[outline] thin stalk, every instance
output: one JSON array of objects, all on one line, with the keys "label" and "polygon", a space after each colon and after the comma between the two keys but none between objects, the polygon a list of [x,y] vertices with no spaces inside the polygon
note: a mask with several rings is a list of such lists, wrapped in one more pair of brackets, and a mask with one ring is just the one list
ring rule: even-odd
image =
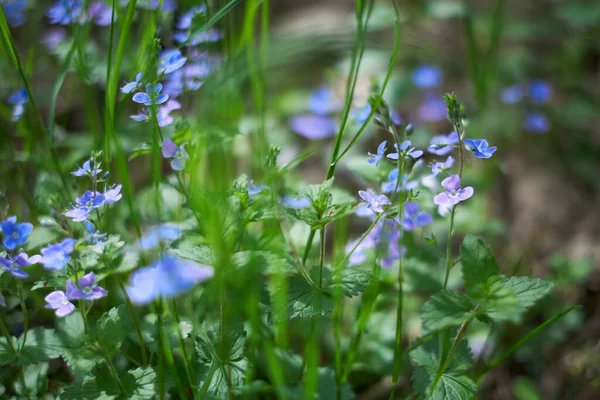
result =
[{"label": "thin stalk", "polygon": [[104,349],[102,349],[103,353],[103,358],[104,358],[109,369],[113,377],[118,384],[121,393],[125,392],[124,391],[124,388],[122,383],[116,370],[109,356]]},{"label": "thin stalk", "polygon": [[184,365],[189,384],[192,385],[193,381],[191,373],[191,369],[187,352],[185,345],[184,339],[182,335],[181,330],[179,325],[181,321],[178,314],[176,306],[176,302],[174,300],[171,302],[172,310],[173,314],[178,325],[177,329],[178,333],[179,340],[182,351],[182,355],[184,359]]},{"label": "thin stalk", "polygon": [[23,293],[23,286],[21,281],[17,280],[18,293],[20,301],[22,311],[24,319],[23,323],[24,325],[23,341],[20,348],[20,352],[24,348],[27,337],[28,331],[28,314]]},{"label": "thin stalk", "polygon": [[443,288],[445,290],[447,286],[452,262],[451,256],[452,250],[452,239],[454,223],[456,206],[453,206],[451,211],[450,226],[448,234],[447,242],[446,257],[446,267]]},{"label": "thin stalk", "polygon": [[322,290],[323,284],[323,272],[325,253],[325,244],[326,234],[325,227],[323,226],[320,230],[320,250],[319,271],[319,288],[321,288]]},{"label": "thin stalk", "polygon": [[148,365],[148,359],[145,344],[143,339],[141,327],[139,321],[132,303],[126,291],[124,286],[118,277],[114,275],[115,280],[117,283],[125,299],[125,303],[132,318],[140,346],[140,349],[142,357],[142,361],[144,365]]},{"label": "thin stalk", "polygon": [[19,355],[19,351],[14,347],[12,342],[12,338],[2,319],[0,317],[0,329],[2,333],[6,338],[8,347],[12,350],[16,357]]}]

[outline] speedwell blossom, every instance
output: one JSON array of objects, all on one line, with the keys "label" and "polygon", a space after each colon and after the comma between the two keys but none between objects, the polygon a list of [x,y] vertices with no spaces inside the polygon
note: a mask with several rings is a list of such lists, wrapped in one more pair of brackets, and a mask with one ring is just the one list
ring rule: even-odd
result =
[{"label": "speedwell blossom", "polygon": [[497,146],[489,147],[488,142],[484,139],[465,139],[464,141],[466,149],[474,153],[475,157],[485,159],[490,158],[497,149]]},{"label": "speedwell blossom", "polygon": [[268,188],[267,186],[262,184],[257,184],[251,183],[247,185],[248,194],[249,196],[253,196],[258,194],[263,190],[267,189]]},{"label": "speedwell blossom", "polygon": [[189,157],[185,149],[186,142],[179,146],[178,146],[170,139],[164,139],[162,146],[162,156],[168,159],[172,159],[170,164],[173,170],[180,171],[184,169],[186,162]]},{"label": "speedwell blossom", "polygon": [[384,207],[391,204],[391,202],[386,195],[378,195],[371,190],[367,191],[360,190],[359,195],[367,204],[369,209],[378,214],[384,212]]},{"label": "speedwell blossom", "polygon": [[23,271],[22,268],[38,263],[40,260],[40,255],[35,255],[30,257],[25,253],[21,253],[14,257],[7,256],[5,257],[0,257],[0,267],[1,267],[11,273],[14,277],[23,279],[28,277],[30,275]]},{"label": "speedwell blossom", "polygon": [[86,240],[92,244],[97,244],[104,245],[105,243],[104,239],[106,238],[107,234],[105,233],[99,233],[94,226],[89,220],[85,220],[84,224],[86,228],[85,237]]},{"label": "speedwell blossom", "polygon": [[45,248],[41,249],[41,258],[40,263],[44,265],[44,268],[54,270],[60,270],[64,268],[70,260],[76,240],[71,238],[66,238],[62,242],[51,245]]},{"label": "speedwell blossom", "polygon": [[424,211],[420,211],[419,207],[416,203],[412,202],[406,202],[404,209],[404,214],[401,223],[404,229],[408,231],[411,231],[418,227],[422,227],[430,224],[433,220],[432,216],[428,213]]},{"label": "speedwell blossom", "polygon": [[8,99],[9,103],[13,104],[12,117],[12,121],[15,122],[19,120],[23,114],[25,110],[25,106],[28,101],[28,94],[26,89],[23,88],[11,94],[11,95]]},{"label": "speedwell blossom", "polygon": [[377,165],[382,158],[383,158],[385,154],[387,141],[383,141],[378,147],[376,155],[369,152],[368,154],[371,158],[368,161],[369,164],[373,164]]},{"label": "speedwell blossom", "polygon": [[90,272],[82,277],[79,281],[79,289],[74,282],[69,280],[66,284],[67,288],[67,296],[70,300],[83,299],[90,301],[96,300],[106,296],[108,292],[103,288],[97,285],[95,276],[94,272]]},{"label": "speedwell blossom", "polygon": [[149,84],[151,83],[145,85],[146,92],[139,92],[134,95],[132,99],[134,102],[150,106],[154,104],[159,105],[165,103],[168,99],[170,95],[163,93],[162,95],[161,93],[163,85],[159,83],[153,84]]},{"label": "speedwell blossom", "polygon": [[20,26],[25,22],[27,10],[27,0],[0,0],[0,5],[3,10],[8,23],[11,27],[16,27]]},{"label": "speedwell blossom", "polygon": [[445,162],[434,162],[431,167],[433,174],[433,176],[437,176],[439,173],[448,171],[453,165],[455,161],[455,160],[452,156],[448,156],[448,157]]},{"label": "speedwell blossom", "polygon": [[84,22],[85,18],[85,12],[82,0],[59,0],[47,10],[46,15],[50,20],[51,24],[69,25],[73,22]]},{"label": "speedwell blossom", "polygon": [[393,144],[397,151],[396,153],[391,153],[387,155],[387,158],[394,160],[398,160],[398,158],[413,158],[415,159],[420,157],[424,153],[420,150],[416,150],[411,144],[411,140],[406,140],[401,144],[399,149],[397,144]]},{"label": "speedwell blossom", "polygon": [[388,180],[382,184],[382,193],[391,193],[395,191],[409,191],[418,188],[418,182],[408,180],[408,175],[404,174],[398,183],[398,168],[394,168],[388,175]]},{"label": "speedwell blossom", "polygon": [[453,149],[452,145],[453,146],[459,144],[459,138],[457,132],[452,132],[447,135],[437,135],[432,138],[430,142],[430,146],[428,147],[428,151],[433,154],[441,156],[447,155],[451,153]]},{"label": "speedwell blossom", "polygon": [[93,210],[98,208],[105,203],[105,199],[104,195],[98,192],[93,192],[88,190],[80,197],[76,199],[76,203],[73,209],[67,211],[63,214],[66,216],[73,219],[74,222],[80,222],[86,220],[90,215]]},{"label": "speedwell blossom", "polygon": [[439,194],[434,197],[434,203],[437,205],[442,205],[450,207],[468,199],[473,195],[474,191],[472,187],[460,188],[461,180],[458,175],[453,175],[446,178],[441,183],[445,191]]},{"label": "speedwell blossom", "polygon": [[524,93],[522,87],[518,85],[514,85],[506,88],[501,92],[501,99],[503,103],[508,104],[516,104],[520,102],[524,96]]},{"label": "speedwell blossom", "polygon": [[160,242],[170,242],[175,240],[179,238],[181,234],[181,230],[177,227],[172,225],[159,225],[161,226],[154,227],[148,230],[145,236],[140,239],[140,247],[144,250],[149,250],[154,248],[158,246]]},{"label": "speedwell blossom", "polygon": [[136,76],[134,81],[130,82],[126,82],[126,84],[121,88],[121,92],[125,94],[131,93],[132,92],[137,89],[141,88],[142,83],[141,81],[143,77],[143,72],[139,72]]},{"label": "speedwell blossom", "polygon": [[178,70],[183,67],[187,60],[187,58],[183,56],[180,50],[176,49],[169,49],[163,51],[160,57],[160,63],[158,73],[167,75]]},{"label": "speedwell blossom", "polygon": [[331,88],[323,87],[315,91],[311,96],[309,102],[309,107],[311,111],[315,114],[322,115],[326,115],[336,111],[339,109],[339,103],[334,101],[334,92]]},{"label": "speedwell blossom", "polygon": [[4,235],[3,242],[3,246],[8,250],[13,250],[26,242],[29,236],[33,229],[33,225],[30,223],[23,223],[17,224],[17,220],[16,216],[11,216],[1,223],[0,222],[0,226]]},{"label": "speedwell blossom", "polygon": [[437,87],[441,84],[442,78],[442,74],[440,69],[432,65],[422,65],[413,72],[412,80],[415,85],[421,88],[428,89]]},{"label": "speedwell blossom", "polygon": [[64,317],[70,314],[74,311],[75,307],[69,300],[66,294],[62,291],[53,291],[45,297],[46,304],[45,308],[51,309],[55,310],[55,315],[58,317]]},{"label": "speedwell blossom", "polygon": [[530,83],[528,89],[530,99],[535,103],[541,104],[550,101],[552,94],[552,87],[545,81],[541,80],[537,80]]},{"label": "speedwell blossom", "polygon": [[288,196],[287,196],[283,198],[282,203],[285,206],[289,208],[298,209],[302,209],[310,206],[311,204],[311,199],[308,197],[304,197],[296,198]]},{"label": "speedwell blossom", "polygon": [[418,113],[421,120],[428,122],[433,122],[442,121],[446,119],[447,115],[447,110],[446,105],[441,95],[438,94],[428,93],[425,98],[423,102],[418,109]]},{"label": "speedwell blossom", "polygon": [[535,113],[530,113],[526,115],[525,119],[524,124],[525,129],[531,133],[535,133],[535,134],[548,132],[550,130],[551,124],[548,118],[542,113],[534,112]]},{"label": "speedwell blossom", "polygon": [[93,176],[95,176],[103,170],[96,167],[98,167],[98,166],[93,159],[90,159],[85,162],[82,167],[77,166],[79,168],[75,171],[70,173],[73,175],[79,177],[86,175]]},{"label": "speedwell blossom", "polygon": [[329,117],[325,116],[310,114],[304,114],[293,117],[290,122],[291,129],[296,133],[310,140],[316,140],[328,138],[334,135],[337,131],[337,124],[335,120]]}]

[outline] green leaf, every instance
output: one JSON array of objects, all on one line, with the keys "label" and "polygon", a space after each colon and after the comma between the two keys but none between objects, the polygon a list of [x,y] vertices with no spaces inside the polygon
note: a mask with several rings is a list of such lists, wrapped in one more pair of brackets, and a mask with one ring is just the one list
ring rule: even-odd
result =
[{"label": "green leaf", "polygon": [[[328,290],[335,295],[338,288],[341,288],[345,297],[354,297],[365,291],[369,283],[371,277],[371,273],[365,270],[354,268],[346,268],[332,275],[326,282]],[[342,275],[338,279],[337,275]]]},{"label": "green leaf", "polygon": [[[449,364],[444,372],[440,377],[432,396],[428,399],[437,400],[453,400],[472,399],[477,390],[477,384],[466,375],[467,371],[473,364],[471,353],[466,341],[462,340],[458,345]],[[440,362],[439,341],[432,340],[413,350],[410,354],[411,359],[419,366],[413,374],[412,378],[414,391],[420,399],[426,399],[436,379],[437,374]]]},{"label": "green leaf", "polygon": [[184,248],[172,249],[168,251],[175,255],[184,259],[190,260],[200,264],[209,265],[214,265],[214,256],[210,247],[206,246],[192,246]]},{"label": "green leaf", "polygon": [[429,301],[423,306],[422,319],[423,325],[426,330],[431,331],[442,329],[447,327],[459,325],[474,315],[474,311],[475,305],[470,297],[462,293],[454,291],[442,290],[431,297]]},{"label": "green leaf", "polygon": [[124,397],[130,400],[150,400],[154,398],[156,392],[155,387],[157,380],[157,373],[150,367],[141,367],[136,369],[128,371],[122,379],[124,390]]},{"label": "green leaf", "polygon": [[99,388],[94,377],[87,376],[80,382],[78,382],[66,387],[60,395],[60,400],[112,400],[117,398],[117,396],[109,394],[103,389]]},{"label": "green leaf", "polygon": [[43,362],[39,364],[23,366],[23,380],[19,379],[15,381],[15,392],[22,396],[28,395],[29,396],[33,396],[46,391],[48,383],[48,363]]},{"label": "green leaf", "polygon": [[102,315],[96,326],[95,333],[96,339],[102,348],[110,355],[116,354],[119,350],[122,343],[125,338],[129,328],[128,319],[128,315],[123,304],[121,306],[113,308],[109,311]]},{"label": "green leaf", "polygon": [[[35,364],[55,358],[58,358],[61,354],[56,349],[62,347],[60,338],[53,329],[34,328],[28,331],[25,343],[19,355],[19,362],[23,365]],[[18,341],[22,342],[22,338]]]},{"label": "green leaf", "polygon": [[246,269],[251,267],[260,273],[265,274],[274,274],[289,273],[295,270],[294,265],[284,258],[267,251],[244,251],[233,254],[232,259],[232,263],[238,268]]},{"label": "green leaf", "polygon": [[[0,337],[0,365],[8,364],[13,361],[18,357],[9,346],[6,337],[2,336],[4,337]],[[17,339],[11,336],[11,341],[13,348],[18,349],[18,343]]]},{"label": "green leaf", "polygon": [[491,248],[481,239],[471,235],[467,235],[464,239],[461,246],[461,259],[463,275],[467,292],[474,296],[480,293],[479,286],[487,282],[490,277],[499,273],[499,267]]},{"label": "green leaf", "polygon": [[133,150],[128,159],[128,161],[131,161],[136,158],[142,155],[151,153],[152,151],[152,145],[148,143],[143,143],[141,146]]},{"label": "green leaf", "polygon": [[283,304],[276,301],[272,301],[271,316],[274,322],[277,322],[299,318],[309,318],[317,316],[324,316],[332,312],[333,308],[333,303],[332,296],[328,291],[318,287],[314,284],[309,283],[302,275],[294,275],[289,279],[288,286],[288,295],[287,302]]}]

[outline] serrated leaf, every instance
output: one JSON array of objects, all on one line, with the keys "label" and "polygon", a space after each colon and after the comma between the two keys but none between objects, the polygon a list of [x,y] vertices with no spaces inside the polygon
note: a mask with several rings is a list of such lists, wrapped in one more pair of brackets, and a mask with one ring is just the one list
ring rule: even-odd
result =
[{"label": "serrated leaf", "polygon": [[239,268],[246,268],[251,267],[256,269],[259,273],[268,274],[275,274],[288,273],[294,271],[294,266],[286,259],[278,256],[270,252],[264,251],[244,251],[233,254],[232,259],[232,263]]},{"label": "serrated leaf", "polygon": [[271,316],[274,322],[299,318],[309,318],[317,316],[324,316],[332,312],[333,308],[333,296],[328,291],[311,284],[302,275],[294,275],[289,279],[288,286],[288,297],[286,303],[272,302]]},{"label": "serrated leaf", "polygon": [[499,273],[499,267],[495,257],[489,245],[479,238],[468,234],[464,239],[461,246],[461,259],[463,275],[466,289],[468,293],[475,296],[480,294],[480,285],[485,284],[490,277]]},{"label": "serrated leaf", "polygon": [[214,265],[214,256],[210,247],[206,246],[192,246],[184,248],[172,249],[168,251],[175,255],[184,259],[190,260],[200,264],[209,265]]},{"label": "serrated leaf", "polygon": [[[54,330],[51,329],[35,328],[30,330],[29,330],[23,347],[20,353],[18,361],[21,365],[37,364],[43,361],[49,360],[53,358],[57,358],[62,354],[56,349],[62,347],[60,339]],[[22,342],[22,336],[19,341]]]},{"label": "serrated leaf", "polygon": [[23,380],[19,379],[15,381],[15,392],[22,396],[28,395],[29,398],[45,391],[48,384],[48,363],[44,363],[29,365],[23,367]]},{"label": "serrated leaf", "polygon": [[[371,273],[365,270],[354,268],[346,268],[335,274],[333,274],[327,281],[327,287],[331,293],[335,295],[337,288],[341,288],[345,297],[354,297],[365,291],[369,283],[371,277]],[[341,279],[336,276],[341,273]]]},{"label": "serrated leaf", "polygon": [[110,355],[114,354],[118,352],[122,343],[125,338],[128,331],[128,315],[125,310],[125,306],[123,305],[114,308],[102,315],[97,324],[95,330],[95,335],[96,339],[102,348]]},{"label": "serrated leaf", "polygon": [[124,390],[124,395],[127,399],[134,400],[149,400],[153,399],[156,393],[155,386],[157,379],[157,373],[150,367],[142,367],[128,371],[122,379]]},{"label": "serrated leaf", "polygon": [[[2,336],[4,337],[0,337],[0,365],[4,365],[16,360],[17,356],[9,346],[6,337]],[[11,343],[15,349],[18,349],[18,343],[17,339],[11,336]]]},{"label": "serrated leaf", "polygon": [[422,313],[422,320],[424,328],[429,331],[438,330],[452,326],[456,326],[461,324],[474,315],[474,311],[475,305],[470,297],[462,293],[454,291],[442,290],[434,295],[425,303]]},{"label": "serrated leaf", "polygon": [[102,389],[98,387],[94,378],[89,376],[84,378],[82,382],[75,383],[66,387],[60,395],[60,400],[112,400],[118,397],[115,395],[109,395]]}]

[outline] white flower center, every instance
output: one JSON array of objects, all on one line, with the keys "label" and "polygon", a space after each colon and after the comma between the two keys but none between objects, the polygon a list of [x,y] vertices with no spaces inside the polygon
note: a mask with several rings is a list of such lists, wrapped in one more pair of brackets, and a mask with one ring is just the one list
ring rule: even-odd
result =
[{"label": "white flower center", "polygon": [[61,299],[61,304],[65,305],[69,304],[69,299],[66,297],[65,297]]},{"label": "white flower center", "polygon": [[18,232],[13,232],[12,237],[16,239],[16,238],[20,238],[18,237],[20,236]]}]

